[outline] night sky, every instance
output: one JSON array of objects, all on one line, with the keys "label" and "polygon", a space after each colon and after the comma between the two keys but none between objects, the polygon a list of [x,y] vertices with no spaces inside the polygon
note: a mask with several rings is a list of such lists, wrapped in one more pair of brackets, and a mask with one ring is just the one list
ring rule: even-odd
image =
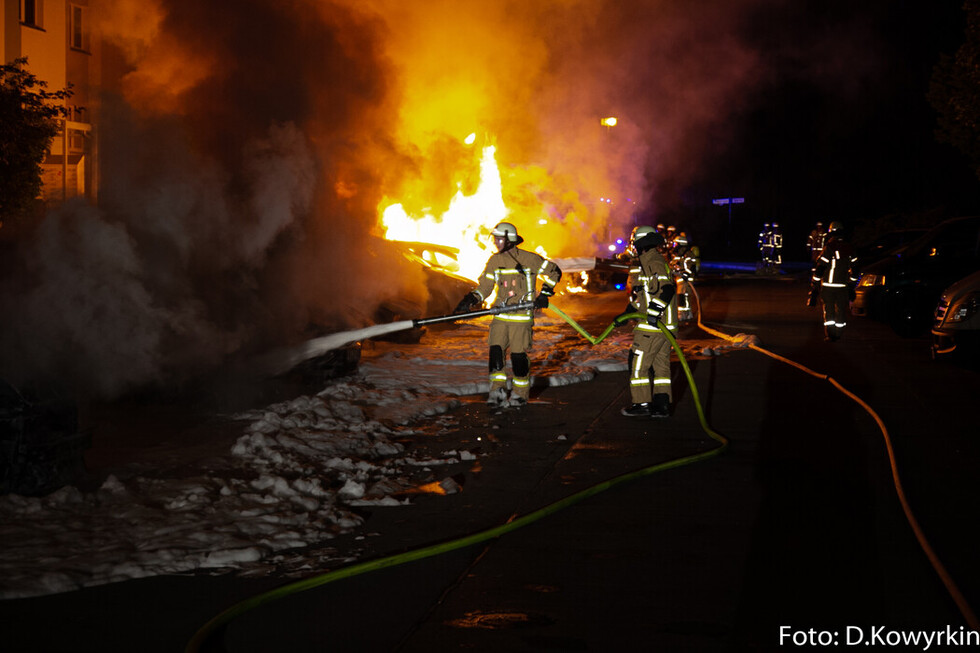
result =
[{"label": "night sky", "polygon": [[[708,252],[726,247],[714,225],[728,218],[727,207],[711,206],[711,199],[729,196],[746,198],[733,212],[733,251],[748,253],[763,222],[779,222],[786,236],[789,257],[801,255],[806,235],[816,221],[840,220],[859,236],[875,231],[870,223],[903,226],[976,212],[980,188],[967,159],[950,145],[938,142],[934,136],[937,118],[926,97],[932,71],[941,53],[954,54],[963,40],[965,20],[960,1],[937,2],[830,2],[786,3],[760,11],[749,27],[749,41],[760,44],[774,72],[761,91],[724,129],[732,144],[702,168],[700,178],[678,190],[679,203],[665,218],[704,227]],[[804,60],[794,55],[798,50],[812,52],[826,50],[829,61],[839,56],[852,73],[842,75],[840,70],[820,71],[812,57]]]}]

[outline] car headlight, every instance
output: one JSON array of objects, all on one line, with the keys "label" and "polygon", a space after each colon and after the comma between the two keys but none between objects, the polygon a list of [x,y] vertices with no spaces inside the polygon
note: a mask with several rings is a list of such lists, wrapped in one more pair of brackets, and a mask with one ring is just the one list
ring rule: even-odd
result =
[{"label": "car headlight", "polygon": [[885,275],[865,274],[861,276],[858,286],[864,287],[881,286],[885,285]]},{"label": "car headlight", "polygon": [[974,316],[980,308],[980,293],[972,291],[959,300],[953,303],[947,311],[946,322],[960,322],[968,320]]}]

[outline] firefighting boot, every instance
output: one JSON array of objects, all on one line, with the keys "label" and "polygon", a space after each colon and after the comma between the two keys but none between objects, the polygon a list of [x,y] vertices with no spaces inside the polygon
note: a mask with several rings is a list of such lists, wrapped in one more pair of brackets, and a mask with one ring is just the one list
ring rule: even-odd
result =
[{"label": "firefighting boot", "polygon": [[651,404],[647,401],[642,403],[634,403],[627,407],[621,408],[621,414],[630,417],[647,417],[651,415]]},{"label": "firefighting boot", "polygon": [[508,403],[507,391],[505,387],[500,386],[498,387],[491,387],[487,400],[487,404],[493,406],[500,406]]},{"label": "firefighting boot", "polygon": [[490,384],[487,403],[493,405],[499,405],[507,402],[507,375],[503,368],[503,362],[502,353],[500,356],[499,367],[494,359],[495,350],[499,350],[499,347],[491,347],[491,369],[489,377]]},{"label": "firefighting boot", "polygon": [[650,413],[651,417],[670,417],[670,397],[665,393],[658,393],[653,395],[653,399],[650,405]]},{"label": "firefighting boot", "polygon": [[511,397],[513,405],[525,405],[528,401],[529,397],[530,383],[529,378],[525,377],[523,378],[514,376],[513,380],[512,397]]}]

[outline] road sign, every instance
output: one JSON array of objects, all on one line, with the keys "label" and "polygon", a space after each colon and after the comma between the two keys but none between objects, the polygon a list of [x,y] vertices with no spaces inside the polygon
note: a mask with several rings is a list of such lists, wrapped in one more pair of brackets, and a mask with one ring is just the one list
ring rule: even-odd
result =
[{"label": "road sign", "polygon": [[712,204],[722,206],[720,205],[739,204],[744,203],[744,198],[739,197],[737,198],[722,198],[712,200]]}]

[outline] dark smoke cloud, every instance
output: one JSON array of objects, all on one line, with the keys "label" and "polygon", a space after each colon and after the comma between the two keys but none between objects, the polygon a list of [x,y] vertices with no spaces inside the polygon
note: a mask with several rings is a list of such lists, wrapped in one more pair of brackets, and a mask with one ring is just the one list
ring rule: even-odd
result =
[{"label": "dark smoke cloud", "polygon": [[[426,299],[420,273],[375,237],[378,206],[385,198],[401,199],[409,188],[423,189],[420,205],[445,206],[456,189],[453,170],[467,166],[459,140],[472,130],[488,134],[497,144],[507,198],[516,218],[528,219],[528,242],[548,236],[551,255],[574,255],[608,225],[622,232],[634,211],[656,212],[727,143],[726,126],[771,76],[773,65],[757,43],[759,16],[785,4],[772,0],[636,1],[588,0],[494,1],[312,0],[246,0],[233,4],[208,0],[106,0],[100,4],[107,63],[119,61],[118,74],[105,74],[99,208],[72,203],[50,213],[33,240],[20,242],[0,291],[0,309],[5,319],[0,352],[0,374],[13,381],[61,377],[104,397],[149,383],[173,381],[217,364],[230,355],[309,337],[315,329],[365,326],[383,302]],[[794,40],[787,32],[783,60],[806,61],[806,49],[836,52],[826,39]],[[842,55],[814,72],[828,85],[851,56]],[[594,201],[600,195],[635,201],[609,212]],[[606,114],[619,116],[620,125],[608,131],[597,124]],[[782,18],[772,25],[806,32],[807,26]],[[554,218],[554,224],[535,232],[538,215]]]},{"label": "dark smoke cloud", "polygon": [[67,382],[83,392],[106,398],[152,383],[175,381],[210,368],[229,354],[310,336],[310,328],[340,328],[366,324],[381,301],[396,295],[424,298],[418,272],[406,270],[395,254],[368,237],[378,200],[376,175],[365,155],[387,147],[370,126],[385,113],[386,71],[374,40],[377,29],[344,9],[320,3],[245,2],[228,11],[225,4],[175,0],[144,6],[148,22],[125,31],[133,3],[115,2],[122,25],[104,24],[106,34],[118,45],[125,64],[120,88],[106,87],[100,113],[102,178],[99,209],[75,201],[49,213],[32,239],[19,242],[0,293],[0,309],[5,317],[0,354],[0,374],[16,384],[40,380]]}]

